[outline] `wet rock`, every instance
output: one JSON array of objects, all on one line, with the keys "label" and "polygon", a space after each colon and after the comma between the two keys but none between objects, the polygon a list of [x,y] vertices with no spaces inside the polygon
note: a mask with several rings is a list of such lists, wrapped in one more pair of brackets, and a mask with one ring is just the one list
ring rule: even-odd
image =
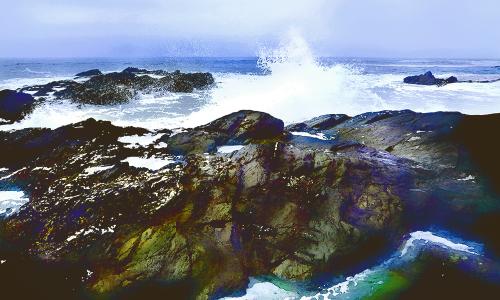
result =
[{"label": "wet rock", "polygon": [[57,93],[54,95],[64,98],[70,99],[75,102],[85,104],[109,105],[125,103],[132,99],[136,93],[135,86],[138,82],[135,75],[128,73],[109,73],[109,74],[94,76],[83,83],[78,83],[69,87],[64,90]]},{"label": "wet rock", "polygon": [[[287,279],[303,280],[360,267],[399,245],[404,234],[415,228],[427,228],[434,225],[472,234],[468,229],[485,215],[500,211],[498,196],[490,183],[498,177],[498,169],[483,164],[497,157],[493,146],[484,151],[483,146],[491,142],[491,136],[472,133],[498,124],[500,115],[470,117],[457,113],[422,114],[409,111],[386,111],[339,118],[333,115],[305,122],[307,129],[335,138],[322,141],[321,145],[290,138],[281,121],[265,113],[241,110],[212,122],[171,136],[169,131],[161,140],[168,144],[168,148],[156,148],[152,145],[128,148],[118,140],[120,136],[150,133],[141,128],[119,128],[107,122],[91,120],[55,129],[29,129],[0,133],[1,152],[0,166],[10,169],[11,176],[4,180],[21,187],[31,199],[18,213],[0,222],[0,234],[3,244],[15,248],[15,253],[47,262],[71,262],[76,268],[75,274],[89,274],[76,288],[103,297],[112,297],[131,287],[170,284],[174,287],[188,286],[198,299],[225,296],[246,286],[249,276],[272,275]],[[172,159],[172,163],[160,169],[136,168],[123,160],[132,157]],[[247,145],[231,154],[215,153],[218,146],[230,143]]]},{"label": "wet rock", "polygon": [[90,77],[94,76],[103,75],[103,73],[98,69],[92,69],[87,71],[81,72],[75,75],[75,77]]},{"label": "wet rock", "polygon": [[80,104],[107,105],[113,105],[126,103],[136,98],[139,93],[151,93],[160,94],[169,92],[190,93],[197,89],[201,89],[208,88],[214,84],[214,79],[211,73],[183,73],[176,71],[171,73],[161,70],[155,70],[151,71],[144,69],[130,67],[120,72],[116,72],[105,74],[96,69],[83,72],[76,75],[78,77],[90,77],[86,81],[80,82],[69,80],[56,81],[43,85],[28,86],[18,90],[21,92],[28,92],[41,101],[45,100],[60,99],[67,99]]},{"label": "wet rock", "polygon": [[145,69],[141,69],[136,67],[128,67],[121,72],[123,73],[148,73],[149,71]]},{"label": "wet rock", "polygon": [[240,111],[220,118],[206,125],[200,126],[186,132],[182,132],[172,136],[167,136],[161,140],[169,145],[167,148],[170,153],[177,155],[183,155],[197,153],[212,153],[216,151],[218,146],[229,144],[237,145],[260,141],[261,140],[278,140],[283,136],[284,125],[283,121],[277,119],[266,113],[251,111]]},{"label": "wet rock", "polygon": [[404,83],[412,84],[425,85],[437,85],[441,86],[444,85],[451,83],[455,83],[459,81],[456,77],[452,76],[446,79],[443,79],[437,78],[432,74],[433,73],[429,71],[424,74],[419,75],[415,76],[409,76],[405,78],[404,79]]},{"label": "wet rock", "polygon": [[300,132],[302,131],[307,132],[311,132],[318,131],[330,128],[343,122],[348,120],[350,117],[346,115],[342,114],[329,114],[314,118],[305,122],[300,123],[292,124],[285,128],[289,131],[293,131]]},{"label": "wet rock", "polygon": [[28,94],[11,90],[2,90],[0,93],[0,124],[11,123],[17,121],[21,119],[32,110],[36,102],[32,96]]}]

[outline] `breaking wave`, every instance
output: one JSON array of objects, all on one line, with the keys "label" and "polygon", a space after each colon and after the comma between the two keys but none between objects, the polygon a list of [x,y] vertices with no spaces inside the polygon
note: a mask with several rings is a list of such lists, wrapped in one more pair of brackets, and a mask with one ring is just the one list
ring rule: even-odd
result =
[{"label": "breaking wave", "polygon": [[360,71],[353,66],[338,64],[327,66],[319,62],[313,54],[306,41],[299,35],[291,32],[276,50],[264,48],[260,50],[258,64],[265,75],[246,74],[219,74],[217,86],[212,92],[210,103],[199,111],[190,115],[186,121],[186,125],[190,126],[205,123],[223,115],[242,109],[264,111],[288,122],[299,121],[326,113],[337,113],[356,114],[360,112],[381,110],[386,108],[385,101],[369,90]]},{"label": "breaking wave", "polygon": [[[315,293],[303,291],[292,283],[288,284],[281,283],[277,284],[266,281],[260,281],[255,278],[251,278],[249,285],[243,296],[229,297],[223,298],[220,300],[246,300],[269,299],[303,300],[334,299],[344,300],[351,299],[362,299],[371,295],[378,288],[382,287],[387,284],[391,285],[391,277],[393,273],[392,268],[404,268],[415,262],[418,258],[418,254],[430,247],[439,247],[451,254],[467,255],[471,257],[478,256],[482,256],[482,245],[468,241],[464,241],[445,232],[416,231],[409,234],[407,238],[402,244],[398,251],[394,253],[391,257],[379,264],[354,275],[341,280],[332,285],[318,288],[321,292]],[[280,287],[279,284],[286,287]]]}]

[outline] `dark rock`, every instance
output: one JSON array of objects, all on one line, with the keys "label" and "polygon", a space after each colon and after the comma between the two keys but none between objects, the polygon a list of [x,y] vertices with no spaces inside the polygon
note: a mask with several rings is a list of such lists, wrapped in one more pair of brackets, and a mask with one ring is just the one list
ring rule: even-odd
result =
[{"label": "dark rock", "polygon": [[411,76],[404,78],[404,82],[407,83],[411,84],[430,85],[436,85],[437,81],[433,74],[429,71],[424,74],[415,76]]},{"label": "dark rock", "polygon": [[251,142],[256,142],[260,140],[267,140],[280,139],[283,135],[284,124],[282,120],[277,119],[266,113],[251,111],[240,111],[220,118],[206,125],[197,127],[190,131],[160,139],[168,144],[167,148],[172,154],[181,155],[196,153],[212,153],[217,150],[217,147],[228,144],[238,145],[239,144],[247,144]]},{"label": "dark rock", "polygon": [[453,76],[450,77],[446,79],[445,80],[446,84],[453,83],[457,83],[458,81],[457,77]]},{"label": "dark rock", "polygon": [[[21,119],[32,110],[35,104],[35,99],[31,95],[24,93],[11,90],[2,90],[0,93],[0,118],[6,120],[8,123],[17,121]],[[0,123],[7,123],[4,121],[0,120]]]},{"label": "dark rock", "polygon": [[149,71],[145,69],[141,69],[136,67],[128,67],[121,72],[123,73],[148,73]]},{"label": "dark rock", "polygon": [[137,76],[132,73],[109,73],[109,74],[94,76],[84,83],[73,85],[60,92],[56,93],[57,96],[67,98],[79,103],[86,104],[109,105],[124,103],[128,102],[136,96],[137,92],[141,91],[155,84],[156,80],[148,76]]},{"label": "dark rock", "polygon": [[90,77],[99,75],[103,75],[101,71],[98,69],[92,69],[87,71],[81,72],[75,75],[75,77]]},{"label": "dark rock", "polygon": [[434,77],[434,75],[429,71],[424,74],[415,76],[411,76],[404,78],[404,82],[409,84],[428,85],[445,85],[451,83],[455,83],[459,81],[456,77],[452,76],[446,79],[441,79]]},{"label": "dark rock", "polygon": [[350,117],[346,115],[342,114],[329,114],[314,118],[305,122],[288,125],[286,128],[289,131],[295,131],[299,132],[303,131],[305,132],[309,132],[328,129],[333,127],[343,122],[348,120]]},{"label": "dark rock", "polygon": [[44,85],[39,85],[24,87],[19,90],[22,92],[34,92],[33,95],[35,97],[46,97],[50,96],[51,92],[54,96],[58,93],[58,90],[67,88],[78,85],[79,84],[74,81],[70,80],[63,80],[59,81],[55,81]]},{"label": "dark rock", "polygon": [[166,75],[164,78],[159,79],[159,85],[165,87],[168,91],[175,92],[179,92],[188,93],[193,92],[194,89],[202,89],[210,86],[214,84],[214,79],[211,73],[181,73],[178,71]]},{"label": "dark rock", "polygon": [[[35,96],[53,96],[59,99],[69,99],[75,102],[83,104],[108,105],[120,104],[125,103],[135,98],[138,93],[151,93],[174,92],[190,93],[197,89],[202,89],[211,86],[214,82],[213,76],[209,73],[186,73],[176,72],[170,73],[160,70],[150,71],[143,69],[129,67],[121,72],[117,72],[105,74],[98,74],[92,70],[82,73],[90,74],[91,71],[93,75],[86,81],[82,83],[73,81],[57,81],[49,83],[45,85],[40,85],[22,88],[21,91],[33,91]],[[148,75],[152,74],[162,76],[162,78],[155,78]]]}]

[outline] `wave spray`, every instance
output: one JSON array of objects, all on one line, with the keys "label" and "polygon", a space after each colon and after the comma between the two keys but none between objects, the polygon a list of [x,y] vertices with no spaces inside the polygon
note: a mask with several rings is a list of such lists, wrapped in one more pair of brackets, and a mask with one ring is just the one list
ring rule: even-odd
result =
[{"label": "wave spray", "polygon": [[217,79],[217,87],[212,91],[211,100],[205,107],[189,116],[184,125],[188,127],[205,123],[232,112],[244,109],[263,111],[282,119],[287,123],[308,119],[322,114],[335,113],[356,114],[361,112],[385,109],[382,100],[370,91],[365,80],[358,70],[351,66],[339,64],[328,66],[321,64],[316,58],[304,38],[292,30],[275,50],[264,48],[259,51],[258,65],[263,71],[264,75],[221,74]]}]

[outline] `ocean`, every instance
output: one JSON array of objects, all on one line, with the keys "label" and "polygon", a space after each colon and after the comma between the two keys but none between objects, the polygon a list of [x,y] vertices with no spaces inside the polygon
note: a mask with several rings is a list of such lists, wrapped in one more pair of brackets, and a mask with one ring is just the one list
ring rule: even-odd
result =
[{"label": "ocean", "polygon": [[418,59],[334,58],[316,57],[301,39],[276,49],[264,50],[256,57],[238,58],[170,58],[166,57],[148,58],[0,59],[0,89],[18,89],[26,86],[64,79],[73,79],[76,73],[87,70],[97,68],[104,72],[120,71],[131,66],[149,69],[178,70],[185,72],[212,72],[217,83],[213,88],[188,94],[175,93],[164,95],[147,94],[127,104],[112,106],[79,105],[66,101],[50,101],[36,108],[32,114],[16,124],[0,126],[0,130],[16,129],[30,127],[56,127],[90,118],[112,121],[116,125],[132,125],[151,129],[189,127],[203,124],[223,115],[242,109],[265,111],[289,123],[300,121],[327,113],[342,113],[354,115],[370,111],[410,109],[419,112],[444,111],[457,111],[467,114],[486,114],[500,112],[500,82],[488,83],[457,83],[444,86],[423,86],[404,84],[403,77],[431,71],[438,77],[456,76],[461,81],[493,80],[500,78],[500,60],[474,59]]}]

